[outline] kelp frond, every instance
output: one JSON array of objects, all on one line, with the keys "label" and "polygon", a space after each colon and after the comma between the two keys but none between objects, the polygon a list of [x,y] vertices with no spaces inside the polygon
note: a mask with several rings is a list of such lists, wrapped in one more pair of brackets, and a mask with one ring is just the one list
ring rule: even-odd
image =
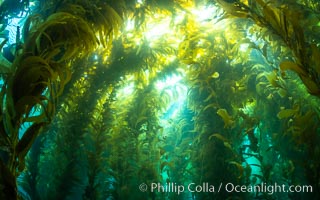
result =
[{"label": "kelp frond", "polygon": [[224,0],[219,0],[218,2],[224,9],[229,14],[239,17],[251,18],[259,25],[267,28],[273,30],[273,33],[279,36],[283,41],[292,51],[296,60],[294,65],[290,64],[286,61],[280,64],[280,68],[286,68],[295,71],[300,77],[303,82],[306,86],[310,94],[320,96],[320,62],[316,58],[320,53],[319,48],[311,42],[306,40],[304,30],[301,22],[303,18],[302,16],[303,12],[302,7],[297,4],[290,5],[288,4],[284,4],[280,6],[270,2],[268,3],[263,0],[258,0],[247,6],[239,1],[233,3],[229,3]]},{"label": "kelp frond", "polygon": [[26,44],[26,52],[41,56],[44,60],[54,60],[58,62],[62,62],[68,60],[76,55],[83,54],[82,52],[89,52],[93,51],[97,43],[97,39],[91,27],[85,20],[78,16],[76,16],[66,12],[60,12],[50,15],[47,20],[39,26],[35,32],[27,39]]}]

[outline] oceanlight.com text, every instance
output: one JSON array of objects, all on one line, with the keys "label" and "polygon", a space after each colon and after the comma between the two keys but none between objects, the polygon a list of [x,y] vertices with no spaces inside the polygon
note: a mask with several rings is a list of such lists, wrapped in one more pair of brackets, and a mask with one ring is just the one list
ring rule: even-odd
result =
[{"label": "oceanlight.com text", "polygon": [[289,193],[298,192],[313,192],[313,189],[311,185],[290,185],[290,186],[283,184],[278,184],[276,183],[267,185],[269,184],[264,183],[252,186],[253,185],[236,185],[231,183],[227,183],[224,188],[225,188],[225,191],[230,192],[245,192],[262,193],[266,193],[270,195],[274,193],[278,193],[285,192],[283,193],[291,192]]},{"label": "oceanlight.com text", "polygon": [[246,192],[251,193],[266,193],[270,195],[274,193],[278,193],[285,192],[283,193],[304,192],[313,192],[313,187],[310,185],[293,185],[289,186],[284,184],[276,184],[278,183],[270,184],[263,183],[256,185],[239,185],[231,183],[221,183],[218,185],[213,185],[205,182],[201,184],[191,183],[185,185],[174,183],[169,183],[163,184],[159,183],[152,183],[148,185],[144,183],[140,184],[139,187],[140,191],[144,192],[148,191],[152,192],[175,193],[180,194],[184,192],[195,192],[199,193],[201,192],[210,193],[219,192],[223,191],[231,193],[242,193]]}]

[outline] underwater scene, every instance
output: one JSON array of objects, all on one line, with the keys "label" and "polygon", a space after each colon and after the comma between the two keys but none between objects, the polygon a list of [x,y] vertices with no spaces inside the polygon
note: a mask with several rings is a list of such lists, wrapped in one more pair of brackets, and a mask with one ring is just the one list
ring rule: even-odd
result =
[{"label": "underwater scene", "polygon": [[0,200],[232,200],[320,200],[320,1],[316,0],[0,0]]}]

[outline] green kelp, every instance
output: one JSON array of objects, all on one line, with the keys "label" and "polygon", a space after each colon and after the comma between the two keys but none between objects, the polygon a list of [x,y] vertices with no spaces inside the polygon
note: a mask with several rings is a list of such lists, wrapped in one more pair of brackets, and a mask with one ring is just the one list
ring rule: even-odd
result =
[{"label": "green kelp", "polygon": [[[286,4],[280,5],[267,3],[262,0],[251,2],[247,5],[239,0],[237,3],[226,3],[224,0],[218,1],[227,12],[238,17],[247,17],[252,19],[259,25],[263,27],[265,26],[271,29],[271,31],[282,39],[285,44],[291,49],[296,60],[296,64],[290,64],[286,61],[280,63],[280,66],[287,69],[294,70],[299,76],[308,89],[311,94],[315,95],[319,95],[320,90],[319,87],[319,68],[320,66],[315,55],[319,55],[320,50],[315,42],[306,40],[305,34],[303,28],[303,24],[306,19],[302,16],[307,15],[309,11],[299,4],[299,2],[291,4]],[[237,15],[238,12],[230,12],[235,9],[241,10],[241,13],[246,13],[246,15]]]},{"label": "green kelp", "polygon": [[[21,32],[16,41],[21,41],[21,49],[15,53],[13,62],[6,60],[1,65],[1,87],[0,166],[0,198],[8,199],[147,199],[319,199],[320,177],[319,148],[319,52],[318,15],[319,2],[310,0],[255,1],[239,0],[195,1],[173,0],[160,1],[114,0],[101,1],[69,0],[30,1],[28,17],[20,24]],[[303,192],[267,192],[248,189],[263,185],[272,186],[305,186]],[[17,13],[10,14],[4,13],[5,25],[9,27]],[[11,28],[7,37],[1,41],[1,48],[11,44],[9,39],[13,33]],[[231,183],[247,190],[241,192],[231,191]],[[184,187],[184,191],[179,193],[169,186]],[[207,185],[213,186],[214,192],[208,190]]]},{"label": "green kelp", "polygon": [[[25,35],[22,53],[16,57],[12,65],[14,73],[7,77],[8,80],[1,91],[6,93],[1,95],[3,110],[2,127],[3,135],[8,136],[6,147],[9,149],[7,153],[10,158],[6,164],[8,169],[13,175],[13,177],[17,177],[24,168],[24,157],[43,126],[50,122],[54,114],[57,98],[63,91],[64,86],[70,79],[70,66],[67,62],[75,57],[94,50],[98,41],[92,30],[92,25],[85,21],[80,16],[71,14],[71,9],[70,12],[59,12],[53,13],[46,19],[39,23],[34,23],[28,21],[23,35]],[[19,139],[19,129],[23,126],[25,122],[31,122],[33,123],[25,132],[21,139]],[[12,193],[6,192],[1,192],[2,197],[8,199],[15,199],[15,185]],[[40,114],[31,113],[31,109],[38,109]],[[103,30],[102,33],[106,33],[107,38],[110,34]],[[35,20],[38,22],[38,18],[30,18]],[[6,181],[5,177],[0,181]],[[115,21],[110,19],[110,23]],[[31,23],[33,26],[29,27]]]}]

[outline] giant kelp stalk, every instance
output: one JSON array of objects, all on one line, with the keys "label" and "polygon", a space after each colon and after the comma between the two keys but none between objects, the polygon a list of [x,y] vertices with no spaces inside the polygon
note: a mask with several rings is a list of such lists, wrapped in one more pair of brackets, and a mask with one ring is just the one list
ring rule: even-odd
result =
[{"label": "giant kelp stalk", "polygon": [[[84,56],[95,49],[99,43],[106,47],[111,45],[112,38],[120,26],[121,22],[121,16],[111,7],[108,4],[97,1],[93,4],[88,4],[78,0],[76,4],[72,4],[68,1],[58,2],[53,13],[44,19],[39,16],[31,16],[26,22],[23,34],[25,42],[22,53],[16,57],[12,65],[12,69],[13,73],[7,79],[1,91],[1,110],[0,137],[2,158],[0,161],[0,184],[1,188],[0,195],[1,199],[17,199],[17,195],[16,178],[24,168],[24,159],[31,146],[43,127],[50,123],[53,117],[58,96],[63,92],[64,87],[71,78],[71,62],[75,57]],[[32,125],[23,132],[20,130],[28,123]],[[99,38],[94,34],[99,32]]]}]

